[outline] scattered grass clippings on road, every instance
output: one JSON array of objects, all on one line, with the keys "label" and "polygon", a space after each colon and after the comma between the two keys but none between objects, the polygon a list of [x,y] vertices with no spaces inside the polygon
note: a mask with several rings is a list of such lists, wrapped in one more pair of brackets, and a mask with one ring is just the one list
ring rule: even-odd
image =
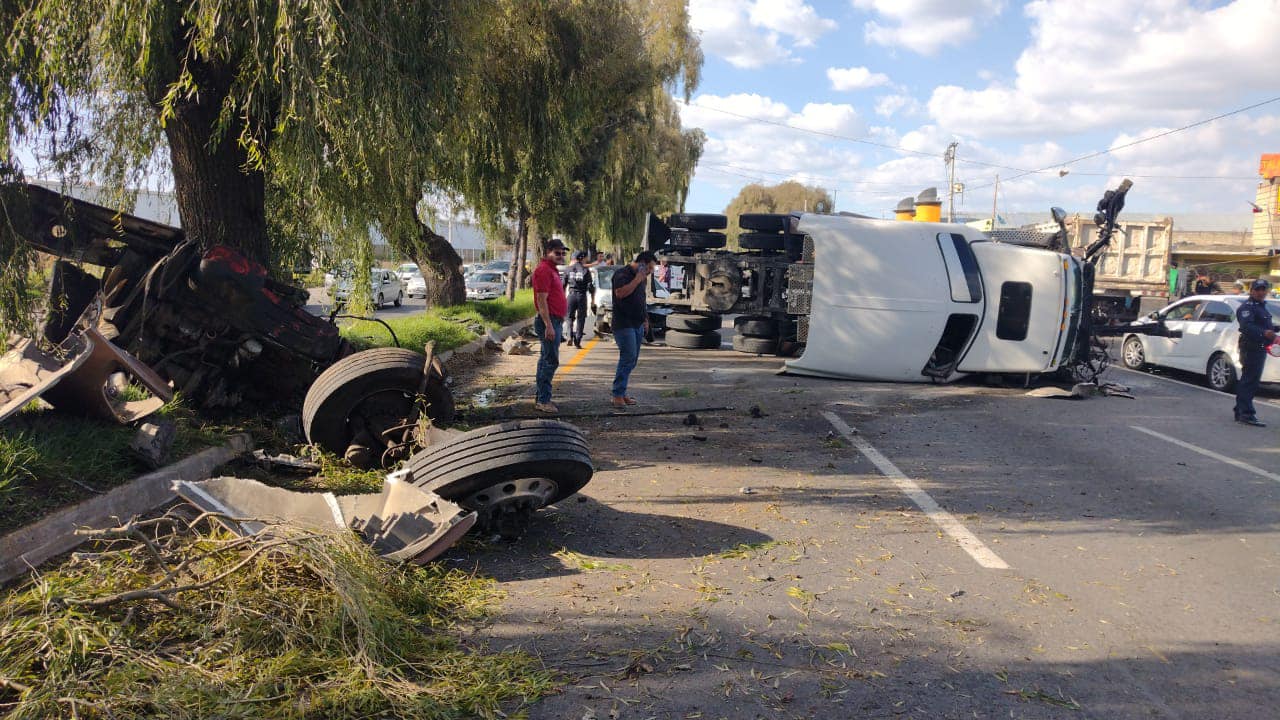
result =
[{"label": "scattered grass clippings on road", "polygon": [[[410,316],[393,317],[385,320],[395,333],[401,347],[420,350],[429,342],[434,342],[436,353],[462,346],[477,338],[486,330],[495,329],[534,316],[532,289],[518,290],[515,300],[469,301],[461,305],[442,308],[432,308]],[[380,322],[358,321],[342,329],[342,335],[358,349],[393,346],[392,337]]]},{"label": "scattered grass clippings on road", "polygon": [[1005,691],[1006,694],[1018,696],[1021,700],[1028,701],[1036,700],[1049,705],[1077,711],[1082,710],[1082,706],[1073,700],[1048,694],[1038,689],[1032,690],[1019,689]]},{"label": "scattered grass clippings on road", "polygon": [[567,567],[587,571],[630,571],[635,569],[631,566],[619,563],[607,563],[563,548],[552,555],[557,558]]},{"label": "scattered grass clippings on road", "polygon": [[742,543],[732,548],[715,554],[714,557],[722,559],[746,559],[756,557],[776,547],[794,544],[793,541],[770,540],[756,543]]},{"label": "scattered grass clippings on road", "polygon": [[659,395],[663,398],[693,398],[698,395],[697,391],[687,387],[680,387],[664,391]]},{"label": "scattered grass clippings on road", "polygon": [[[0,598],[0,698],[13,720],[58,717],[109,717],[124,720],[164,717],[310,718],[373,717],[421,718],[504,717],[503,707],[530,701],[552,691],[554,678],[534,659],[520,652],[486,653],[463,648],[453,636],[458,623],[484,617],[501,596],[494,582],[459,571],[384,562],[352,534],[306,534],[283,532],[260,544],[218,532],[158,537],[154,554],[132,540],[68,562]],[[129,600],[120,593],[148,587],[188,587],[169,596],[172,604],[150,599]],[[176,584],[166,584],[166,572],[176,571]]]}]

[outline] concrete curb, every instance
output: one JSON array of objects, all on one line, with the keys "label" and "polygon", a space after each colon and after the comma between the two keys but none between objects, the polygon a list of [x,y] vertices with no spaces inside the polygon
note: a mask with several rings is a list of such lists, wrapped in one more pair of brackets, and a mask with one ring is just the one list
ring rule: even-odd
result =
[{"label": "concrete curb", "polygon": [[496,331],[489,331],[484,335],[461,347],[443,352],[438,355],[442,363],[447,363],[456,356],[470,356],[482,352],[490,340],[499,344],[507,338],[520,333],[525,329],[533,325],[535,319],[531,317],[508,325]]},{"label": "concrete curb", "polygon": [[206,479],[213,470],[252,448],[252,438],[248,433],[230,436],[226,445],[207,449],[154,472],[141,476],[126,484],[45,517],[0,538],[0,583],[7,582],[24,574],[52,558],[73,549],[86,539],[75,534],[76,529],[82,527],[101,528],[149,511],[175,497],[172,488],[173,482],[181,480],[192,481]]}]

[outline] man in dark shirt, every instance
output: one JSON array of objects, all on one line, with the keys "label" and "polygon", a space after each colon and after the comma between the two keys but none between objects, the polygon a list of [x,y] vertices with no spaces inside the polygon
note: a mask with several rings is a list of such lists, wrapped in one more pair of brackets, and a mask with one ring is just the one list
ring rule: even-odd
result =
[{"label": "man in dark shirt", "polygon": [[587,308],[595,289],[591,271],[583,264],[588,252],[579,250],[574,256],[574,263],[567,268],[565,273],[564,286],[568,292],[567,303],[568,320],[570,333],[570,344],[580,348],[585,327]]},{"label": "man in dark shirt", "polygon": [[1235,421],[1259,427],[1266,427],[1258,418],[1252,401],[1260,385],[1263,368],[1267,358],[1267,346],[1276,341],[1276,331],[1265,301],[1271,285],[1264,279],[1257,279],[1250,285],[1250,298],[1239,306],[1236,315],[1240,330],[1238,349],[1242,369],[1236,388]]},{"label": "man in dark shirt", "polygon": [[611,405],[622,408],[638,402],[626,394],[630,374],[637,364],[641,344],[648,329],[646,298],[647,284],[656,262],[655,254],[646,250],[638,254],[633,262],[616,270],[612,277],[613,297],[613,329],[614,339],[619,351],[619,359],[612,387]]},{"label": "man in dark shirt", "polygon": [[558,408],[551,402],[552,380],[559,363],[559,351],[563,323],[566,313],[566,299],[558,270],[559,262],[565,255],[566,249],[561,241],[553,238],[546,242],[541,262],[532,274],[532,286],[537,317],[534,324],[535,332],[539,335],[541,348],[536,374],[536,393],[535,410],[550,414],[558,413]]}]

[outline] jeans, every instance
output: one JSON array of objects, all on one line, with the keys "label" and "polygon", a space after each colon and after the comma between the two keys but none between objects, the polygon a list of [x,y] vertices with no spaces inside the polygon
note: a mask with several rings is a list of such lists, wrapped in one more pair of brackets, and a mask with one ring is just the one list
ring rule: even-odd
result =
[{"label": "jeans", "polygon": [[582,292],[571,291],[567,296],[569,333],[571,338],[581,340],[584,333],[588,303],[586,293]]},{"label": "jeans", "polygon": [[1236,385],[1236,395],[1235,414],[1239,417],[1253,417],[1256,413],[1253,403],[1253,399],[1261,384],[1261,377],[1267,354],[1264,349],[1247,349],[1241,348],[1239,353],[1242,369],[1240,377]]},{"label": "jeans", "polygon": [[562,339],[562,329],[563,319],[551,318],[555,333],[555,340],[547,340],[545,336],[546,325],[540,316],[535,319],[534,330],[540,340],[540,356],[537,364],[536,379],[536,403],[550,403],[552,392],[552,379],[559,365],[559,350]]},{"label": "jeans", "polygon": [[614,340],[619,352],[619,358],[615,376],[612,387],[612,397],[617,398],[625,398],[630,374],[637,364],[644,331],[642,327],[626,328],[619,328],[615,327],[613,331]]}]

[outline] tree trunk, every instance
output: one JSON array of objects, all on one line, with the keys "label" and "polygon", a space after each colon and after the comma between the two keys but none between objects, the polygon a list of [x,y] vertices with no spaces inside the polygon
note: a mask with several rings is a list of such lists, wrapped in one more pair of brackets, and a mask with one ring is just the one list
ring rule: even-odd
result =
[{"label": "tree trunk", "polygon": [[540,234],[535,223],[534,230],[526,229],[525,238],[521,245],[519,288],[526,288],[531,286],[531,274],[525,270],[529,267],[530,246],[534,247],[535,265],[541,262],[541,247]]},{"label": "tree trunk", "polygon": [[461,271],[462,259],[446,239],[424,225],[420,236],[407,253],[417,264],[425,282],[426,302],[427,307],[458,305],[466,301],[465,282]]},{"label": "tree trunk", "polygon": [[521,207],[517,214],[517,231],[513,247],[510,271],[508,275],[506,296],[509,301],[514,299],[516,290],[520,285],[521,276],[523,269],[523,250],[528,234],[528,221],[527,212]]},{"label": "tree trunk", "polygon": [[231,78],[221,78],[219,69],[206,67],[201,70],[201,91],[190,99],[178,103],[175,116],[166,121],[164,128],[170,149],[176,200],[184,232],[203,248],[221,244],[230,246],[274,270],[271,249],[266,230],[264,174],[260,171],[246,171],[247,155],[236,139],[242,125],[236,120],[219,140],[215,128],[220,106]]}]

